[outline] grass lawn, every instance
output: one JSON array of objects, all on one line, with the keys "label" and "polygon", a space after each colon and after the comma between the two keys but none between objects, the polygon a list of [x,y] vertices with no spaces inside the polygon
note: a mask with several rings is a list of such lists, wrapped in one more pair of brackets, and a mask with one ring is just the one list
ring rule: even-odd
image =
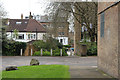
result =
[{"label": "grass lawn", "polygon": [[38,66],[26,66],[18,67],[18,70],[8,71],[2,71],[2,78],[70,78],[69,67],[70,66],[62,65],[40,65]]}]

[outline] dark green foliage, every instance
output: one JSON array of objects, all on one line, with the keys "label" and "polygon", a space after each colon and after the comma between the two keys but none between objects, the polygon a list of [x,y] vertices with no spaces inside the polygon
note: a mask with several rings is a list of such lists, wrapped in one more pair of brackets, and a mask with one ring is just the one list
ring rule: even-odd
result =
[{"label": "dark green foliage", "polygon": [[[53,55],[52,56],[60,56],[60,49],[58,48],[54,50],[53,51]],[[42,56],[51,56],[51,53],[50,51],[44,51],[43,49],[43,55]],[[41,56],[41,52],[42,51],[37,51],[32,55],[35,56]],[[62,50],[63,56],[68,56],[67,53],[64,48]]]},{"label": "dark green foliage", "polygon": [[37,51],[32,55],[35,56],[40,56],[41,55],[41,51]]},{"label": "dark green foliage", "polygon": [[55,50],[57,48],[62,48],[64,46],[55,39],[51,38],[50,38],[45,41],[45,42],[41,40],[37,41],[34,42],[33,45],[39,52],[41,48],[44,49],[48,50],[49,52],[51,48],[52,49]]},{"label": "dark green foliage", "polygon": [[[43,51],[43,55],[42,56],[50,56],[51,55],[49,51]],[[37,51],[32,55],[35,56],[41,56],[41,52],[42,51]]]},{"label": "dark green foliage", "polygon": [[5,42],[7,41],[3,41],[2,44],[2,55],[5,56],[19,56],[20,54],[20,50],[23,49],[23,54],[26,48],[26,43],[22,42],[9,41]]},{"label": "dark green foliage", "polygon": [[50,56],[51,55],[49,51],[43,51],[43,56]]},{"label": "dark green foliage", "polygon": [[[2,39],[2,55],[5,56],[16,56],[20,55],[20,49],[21,49],[25,50],[26,48],[26,43],[22,42],[16,42],[12,40],[8,40],[6,36],[6,34],[5,27],[3,27],[2,29],[1,27],[2,33],[2,37],[0,36],[1,41]],[[24,51],[23,50],[23,52],[24,52]]]},{"label": "dark green foliage", "polygon": [[56,50],[53,50],[53,56],[60,56],[60,49],[57,48]]},{"label": "dark green foliage", "polygon": [[72,46],[70,45],[64,45],[64,47],[69,48]]},{"label": "dark green foliage", "polygon": [[87,55],[90,56],[95,56],[96,55],[97,57],[97,46],[91,46],[91,48],[87,49]]},{"label": "dark green foliage", "polygon": [[63,56],[68,56],[67,52],[65,48],[63,48],[62,51]]},{"label": "dark green foliage", "polygon": [[46,45],[44,41],[40,40],[39,41],[35,41],[33,44],[33,45],[36,49],[40,51],[41,48],[45,49],[46,47]]}]

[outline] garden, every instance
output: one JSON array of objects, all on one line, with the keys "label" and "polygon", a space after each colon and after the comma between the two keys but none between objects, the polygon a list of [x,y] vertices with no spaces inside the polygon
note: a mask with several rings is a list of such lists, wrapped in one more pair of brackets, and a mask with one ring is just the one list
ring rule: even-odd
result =
[{"label": "garden", "polygon": [[43,55],[42,56],[51,56],[51,49],[52,49],[52,51],[53,55],[52,56],[56,56],[60,56],[61,48],[62,50],[62,56],[69,56],[67,54],[67,50],[61,43],[60,44],[58,40],[51,38],[47,39],[46,41],[40,40],[33,42],[33,45],[37,51],[32,55],[35,56],[41,56],[41,49],[44,51],[42,51]]}]

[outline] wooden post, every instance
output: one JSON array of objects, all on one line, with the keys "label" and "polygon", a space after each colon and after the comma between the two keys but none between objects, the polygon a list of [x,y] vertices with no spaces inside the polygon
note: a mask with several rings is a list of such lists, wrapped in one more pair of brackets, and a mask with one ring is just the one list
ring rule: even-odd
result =
[{"label": "wooden post", "polygon": [[41,51],[41,57],[43,53],[42,52],[42,48]]},{"label": "wooden post", "polygon": [[31,50],[31,57],[32,55],[32,48]]},{"label": "wooden post", "polygon": [[21,57],[22,55],[22,48],[21,50]]},{"label": "wooden post", "polygon": [[62,49],[60,49],[60,56],[62,56]]},{"label": "wooden post", "polygon": [[52,48],[51,50],[51,57],[52,55]]}]

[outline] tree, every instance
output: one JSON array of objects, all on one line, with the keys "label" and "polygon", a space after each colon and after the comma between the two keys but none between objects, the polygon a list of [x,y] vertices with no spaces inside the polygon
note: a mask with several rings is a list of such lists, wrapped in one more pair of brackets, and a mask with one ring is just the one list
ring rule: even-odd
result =
[{"label": "tree", "polygon": [[[60,16],[62,12],[63,13],[67,13],[63,15],[63,14],[61,15],[63,16],[67,19],[69,19],[71,17],[71,13],[73,15],[74,19],[74,33],[75,35],[74,38],[75,36],[74,41],[75,42],[74,45],[75,49],[78,48],[77,52],[75,50],[75,53],[78,53],[80,52],[78,47],[79,45],[81,34],[81,27],[84,26],[87,28],[87,32],[92,42],[96,41],[95,40],[96,37],[97,39],[97,2],[88,2],[90,3],[86,2],[87,3],[81,2],[54,2],[56,3],[51,3],[46,10],[47,10],[48,13],[49,11],[49,15],[52,16],[53,20],[54,20],[53,22],[58,20],[59,18],[59,14]],[[92,24],[92,27],[90,27],[90,24]],[[54,24],[55,26],[53,27],[56,27],[56,24]]]},{"label": "tree", "polygon": [[[2,26],[2,20],[3,22],[2,18],[4,18],[7,14],[7,13],[4,9],[1,3],[0,4],[0,33],[1,31],[0,36],[0,44],[1,44],[2,44],[2,41],[4,45],[5,43],[6,45],[6,36],[5,32],[4,23]],[[2,46],[3,45],[0,45],[0,57],[2,54],[1,55],[2,52]]]},{"label": "tree", "polygon": [[0,19],[5,17],[7,14],[7,13],[4,8],[2,4],[0,2]]},{"label": "tree", "polygon": [[17,39],[18,35],[18,31],[19,32],[16,28],[14,31],[13,38]]}]

